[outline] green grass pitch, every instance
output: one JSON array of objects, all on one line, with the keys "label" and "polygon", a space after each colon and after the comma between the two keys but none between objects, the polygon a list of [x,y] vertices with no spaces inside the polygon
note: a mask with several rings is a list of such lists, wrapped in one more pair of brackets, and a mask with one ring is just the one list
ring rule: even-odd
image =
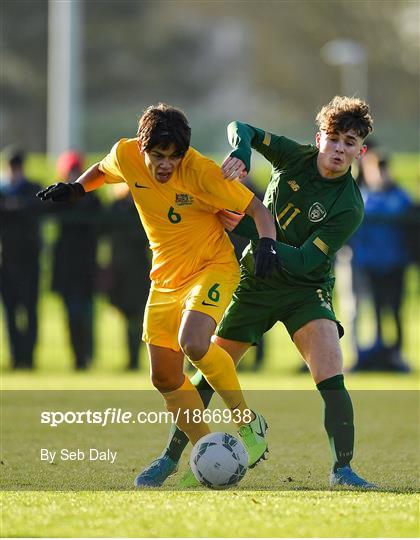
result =
[{"label": "green grass pitch", "polygon": [[[165,426],[143,430],[141,436],[121,439],[121,431],[106,435],[109,446],[120,445],[128,457],[128,462],[116,469],[114,478],[108,474],[105,491],[88,491],[90,486],[97,486],[101,473],[92,474],[92,464],[84,468],[79,464],[69,469],[59,464],[52,473],[58,481],[56,487],[60,490],[60,475],[71,473],[82,491],[3,491],[2,496],[2,535],[10,537],[32,536],[51,537],[220,537],[415,537],[418,533],[418,459],[416,437],[418,433],[418,414],[413,404],[414,391],[408,391],[414,382],[392,376],[381,380],[383,386],[390,384],[402,390],[352,392],[359,423],[355,467],[383,487],[385,491],[368,493],[343,490],[329,491],[327,481],[330,458],[326,440],[321,425],[321,406],[315,393],[300,391],[248,391],[252,400],[265,399],[263,410],[271,422],[269,433],[271,451],[269,460],[248,473],[238,488],[224,492],[214,492],[203,488],[192,491],[176,491],[176,480],[185,469],[187,456],[183,459],[180,472],[169,480],[166,489],[133,490],[131,486],[136,472],[154,457],[165,439]],[[147,384],[127,375],[108,374],[100,377],[103,388],[147,388]],[[3,476],[13,466],[21,473],[20,486],[37,485],[37,470],[20,468],[19,460],[11,464],[7,455],[2,455]],[[78,376],[70,374],[61,380],[61,388],[95,388],[95,374],[83,376],[83,386]],[[369,377],[350,377],[350,387],[357,388],[369,387]],[[4,428],[3,435],[26,428],[23,413],[14,425]],[[292,375],[287,382],[310,387],[310,380]],[[247,388],[255,388],[255,380],[248,374],[242,377]],[[22,389],[27,374],[14,380]],[[268,382],[268,376],[261,375],[258,386]],[[21,446],[21,453],[25,456],[32,448]],[[381,414],[377,417],[374,409],[379,400]],[[39,374],[36,386],[46,380]],[[395,465],[391,468],[385,467],[389,460]],[[15,386],[10,375],[8,387]]]}]

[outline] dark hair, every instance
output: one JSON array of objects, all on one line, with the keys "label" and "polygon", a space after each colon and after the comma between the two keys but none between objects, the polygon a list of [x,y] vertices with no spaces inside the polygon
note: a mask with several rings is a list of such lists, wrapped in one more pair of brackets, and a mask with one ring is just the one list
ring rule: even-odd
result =
[{"label": "dark hair", "polygon": [[14,147],[8,147],[4,152],[7,161],[9,165],[12,169],[19,167],[23,167],[25,160],[25,153],[22,149]]},{"label": "dark hair", "polygon": [[345,132],[352,129],[364,140],[373,130],[373,120],[370,113],[370,109],[368,104],[360,99],[342,96],[335,96],[329,103],[322,108],[316,117],[316,122],[320,130],[324,130],[328,133],[339,132]]},{"label": "dark hair", "polygon": [[191,131],[188,121],[184,113],[180,110],[163,103],[153,106],[149,106],[144,112],[139,121],[137,134],[143,151],[148,151],[157,146],[166,149],[172,144],[174,144],[177,152],[182,156],[186,153],[190,145]]}]

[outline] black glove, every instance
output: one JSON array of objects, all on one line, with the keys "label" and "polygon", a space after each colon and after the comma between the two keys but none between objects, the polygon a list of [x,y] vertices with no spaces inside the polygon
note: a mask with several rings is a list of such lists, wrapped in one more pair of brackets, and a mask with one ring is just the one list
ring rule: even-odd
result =
[{"label": "black glove", "polygon": [[43,190],[37,193],[36,196],[43,201],[50,199],[54,202],[74,202],[83,197],[86,193],[81,183],[76,182],[74,183],[64,183],[60,182],[55,184],[54,184]]},{"label": "black glove", "polygon": [[279,257],[276,252],[274,239],[263,237],[258,240],[258,242],[254,254],[254,259],[255,263],[254,270],[254,275],[261,278],[270,277],[275,270],[279,270],[281,266]]}]

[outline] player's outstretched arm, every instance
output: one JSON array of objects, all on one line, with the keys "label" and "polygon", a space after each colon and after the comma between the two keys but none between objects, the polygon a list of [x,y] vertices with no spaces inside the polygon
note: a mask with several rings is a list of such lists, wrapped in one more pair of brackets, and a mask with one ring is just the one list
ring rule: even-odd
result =
[{"label": "player's outstretched arm", "polygon": [[259,236],[261,238],[265,237],[274,240],[276,239],[276,228],[272,214],[268,210],[258,198],[255,195],[248,206],[245,210],[245,214],[250,216],[254,219]]},{"label": "player's outstretched arm", "polygon": [[41,191],[37,193],[37,197],[44,201],[51,200],[54,202],[74,202],[82,197],[88,192],[97,189],[103,185],[105,180],[105,174],[99,170],[99,163],[93,165],[88,169],[73,183],[65,183],[61,182],[53,184]]},{"label": "player's outstretched arm", "polygon": [[258,198],[255,195],[246,209],[245,213],[253,218],[258,232],[259,238],[254,254],[255,264],[254,272],[255,276],[263,278],[271,276],[276,270],[280,268],[280,261],[277,254],[275,245],[276,233],[276,229],[273,217],[271,214]]}]

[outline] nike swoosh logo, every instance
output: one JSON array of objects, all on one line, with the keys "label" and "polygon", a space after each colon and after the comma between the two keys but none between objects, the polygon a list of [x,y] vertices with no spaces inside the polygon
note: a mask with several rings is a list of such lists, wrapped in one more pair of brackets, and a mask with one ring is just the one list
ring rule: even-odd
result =
[{"label": "nike swoosh logo", "polygon": [[217,305],[209,303],[208,303],[203,300],[202,303],[202,305],[207,306],[217,307]]},{"label": "nike swoosh logo", "polygon": [[147,186],[141,185],[136,182],[135,185],[135,187],[139,188],[148,189],[149,189],[149,186]]},{"label": "nike swoosh logo", "polygon": [[229,409],[232,410],[232,411],[237,409],[241,403],[241,401],[239,402],[234,406]]}]

